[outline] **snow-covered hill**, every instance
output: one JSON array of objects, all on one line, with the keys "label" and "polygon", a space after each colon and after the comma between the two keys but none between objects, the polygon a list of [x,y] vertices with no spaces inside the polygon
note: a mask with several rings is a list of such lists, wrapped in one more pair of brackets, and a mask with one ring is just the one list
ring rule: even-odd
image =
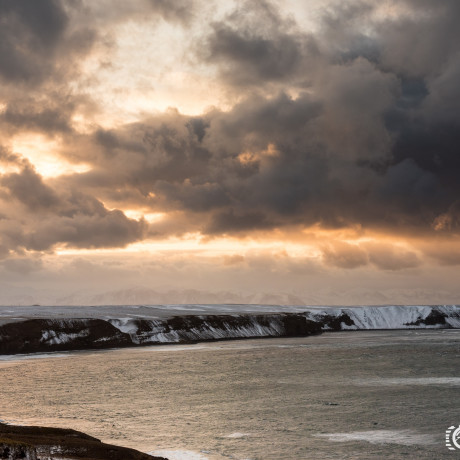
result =
[{"label": "snow-covered hill", "polygon": [[197,305],[188,305],[73,307],[0,307],[0,354],[29,353],[37,352],[122,347],[164,343],[182,343],[212,340],[262,337],[305,336],[326,331],[425,328],[460,328],[460,305],[419,306],[404,306],[322,307],[259,305]]}]

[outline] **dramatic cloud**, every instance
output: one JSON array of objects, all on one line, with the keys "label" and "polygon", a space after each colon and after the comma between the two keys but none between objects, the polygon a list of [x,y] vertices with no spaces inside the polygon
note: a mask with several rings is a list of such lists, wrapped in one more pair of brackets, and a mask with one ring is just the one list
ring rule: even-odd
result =
[{"label": "dramatic cloud", "polygon": [[323,255],[326,263],[330,265],[342,268],[355,268],[368,264],[368,254],[358,246],[345,243],[340,243],[324,248]]},{"label": "dramatic cloud", "polygon": [[[299,78],[300,74],[307,70],[306,61],[311,61],[310,67],[318,53],[317,47],[313,38],[298,31],[293,20],[284,18],[272,3],[264,1],[256,2],[246,1],[220,21],[212,23],[212,33],[205,40],[202,52],[203,58],[210,62],[219,64],[222,76],[228,83],[241,87],[248,85],[258,87],[271,82],[292,82]],[[304,72],[303,79],[306,85],[309,79]]]},{"label": "dramatic cloud", "polygon": [[460,6],[457,0],[350,1],[318,0],[310,3],[261,1],[209,2],[198,0],[77,1],[43,0],[33,2],[0,0],[0,257],[15,261],[3,266],[8,273],[34,273],[43,267],[33,258],[47,251],[124,247],[162,241],[180,244],[193,239],[210,248],[211,241],[232,241],[234,250],[224,254],[221,268],[250,266],[255,261],[237,247],[246,241],[305,245],[304,258],[275,263],[294,274],[318,270],[359,272],[414,273],[434,264],[449,268],[459,263],[456,248],[460,237],[460,155],[460,95],[458,82],[460,75]]},{"label": "dramatic cloud", "polygon": [[336,267],[350,269],[366,266],[370,264],[379,269],[392,271],[418,267],[422,262],[415,252],[394,245],[382,243],[370,243],[352,244],[341,242],[340,243],[328,244],[323,248],[323,258],[326,264]]},{"label": "dramatic cloud", "polygon": [[14,251],[25,250],[45,251],[52,248],[57,244],[79,247],[122,247],[134,241],[141,239],[146,228],[144,221],[129,220],[120,210],[109,210],[95,198],[72,189],[55,189],[44,182],[42,178],[27,161],[17,156],[3,151],[0,159],[5,158],[19,167],[19,172],[6,173],[0,176],[0,199],[5,212],[0,222],[1,238],[2,246]]},{"label": "dramatic cloud", "polygon": [[94,31],[84,28],[77,30],[72,30],[70,18],[71,10],[80,6],[80,1],[67,5],[57,0],[42,0],[34,2],[29,2],[22,0],[15,1],[1,0],[0,5],[1,30],[0,34],[0,75],[6,83],[35,85],[44,82],[47,78],[61,76],[72,70],[69,59],[77,58],[83,53],[87,52],[95,36]]},{"label": "dramatic cloud", "polygon": [[152,10],[160,14],[164,19],[172,21],[178,21],[184,24],[186,24],[193,18],[195,3],[194,1],[186,0],[148,0],[151,6]]}]

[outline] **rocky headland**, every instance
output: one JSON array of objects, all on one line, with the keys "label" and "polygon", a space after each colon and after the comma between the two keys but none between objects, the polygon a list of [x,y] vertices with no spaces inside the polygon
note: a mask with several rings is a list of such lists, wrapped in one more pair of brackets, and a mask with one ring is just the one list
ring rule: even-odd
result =
[{"label": "rocky headland", "polygon": [[[0,306],[0,355],[14,354],[128,347],[159,344],[190,343],[206,341],[250,338],[306,336],[331,331],[356,330],[448,328],[460,328],[460,305],[419,306],[343,307],[289,307],[278,307],[282,312],[276,312],[276,306],[225,306],[224,313],[218,314],[219,306],[194,305],[189,308],[182,306],[183,314],[171,316],[166,313],[175,310],[166,306],[84,307],[80,309],[61,307],[29,307],[29,311],[19,307],[8,307],[9,316]],[[213,314],[186,314],[190,310],[197,313],[202,310]],[[90,314],[92,317],[76,317],[80,313]]]},{"label": "rocky headland", "polygon": [[156,457],[131,449],[104,443],[95,438],[75,430],[27,426],[17,426],[0,423],[0,458],[8,460],[50,460],[54,459],[67,460],[168,460],[163,457]]}]

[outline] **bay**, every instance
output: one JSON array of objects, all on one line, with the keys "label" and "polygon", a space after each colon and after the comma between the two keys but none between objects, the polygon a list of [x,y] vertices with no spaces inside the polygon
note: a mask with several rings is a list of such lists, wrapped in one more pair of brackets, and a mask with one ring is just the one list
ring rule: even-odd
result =
[{"label": "bay", "polygon": [[456,456],[445,447],[445,430],[460,423],[460,330],[409,331],[368,331],[328,333],[312,337],[245,340],[188,345],[156,346],[130,349],[6,357],[0,359],[0,418],[11,423],[68,427],[83,431],[104,441],[176,458],[218,460],[227,458],[240,459],[401,459],[446,459]]}]

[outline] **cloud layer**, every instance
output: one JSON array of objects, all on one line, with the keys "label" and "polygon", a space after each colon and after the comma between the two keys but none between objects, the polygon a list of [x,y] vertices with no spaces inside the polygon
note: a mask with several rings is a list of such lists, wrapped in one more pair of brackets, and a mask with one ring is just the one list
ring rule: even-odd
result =
[{"label": "cloud layer", "polygon": [[[460,221],[459,143],[460,7],[456,0],[429,0],[326,2],[318,5],[313,28],[274,2],[238,1],[224,6],[218,2],[141,0],[128,5],[124,2],[69,2],[45,0],[38,2],[0,1],[0,121],[2,149],[0,153],[0,251],[3,257],[54,250],[59,247],[90,248],[121,248],[135,242],[194,233],[204,238],[263,236],[272,241],[278,232],[337,231],[351,229],[362,233],[386,235],[385,242],[320,241],[317,246],[324,266],[350,269],[367,266],[381,270],[416,269],[426,258],[446,265],[460,263],[460,258],[446,251],[433,256],[436,241],[458,242]],[[159,60],[152,65],[152,93],[161,97],[161,84],[178,79],[181,92],[185,81],[209,81],[222,98],[198,115],[187,115],[174,108],[133,113],[126,107],[126,120],[115,123],[107,104],[134,89],[117,82],[125,65],[131,79],[153,42],[157,44]],[[28,151],[21,151],[21,136],[32,135],[55,141],[54,161],[67,163],[73,172],[48,177]],[[146,34],[132,35],[133,60],[117,61],[123,29],[134,23]],[[190,38],[173,49],[181,58],[177,70],[168,59],[168,50],[161,47],[164,35]],[[402,240],[421,240],[406,248],[388,242],[390,238]],[[136,95],[151,83],[136,79]],[[149,222],[142,214],[163,216]],[[97,89],[107,87],[106,100]],[[296,8],[307,8],[301,1]]]}]

